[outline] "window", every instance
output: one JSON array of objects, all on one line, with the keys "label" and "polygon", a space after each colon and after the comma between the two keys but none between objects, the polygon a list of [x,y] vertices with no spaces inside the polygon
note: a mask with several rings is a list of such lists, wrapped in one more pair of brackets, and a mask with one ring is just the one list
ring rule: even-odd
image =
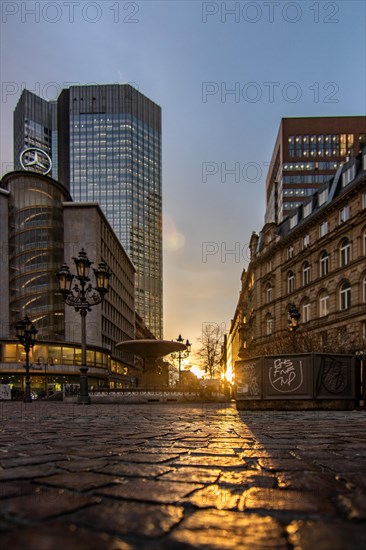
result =
[{"label": "window", "polygon": [[329,311],[328,312],[329,302],[329,296],[327,291],[325,290],[324,290],[320,293],[319,298],[319,313],[320,317],[323,317],[328,315]]},{"label": "window", "polygon": [[342,187],[344,187],[348,185],[355,177],[355,169],[356,167],[354,163],[352,166],[345,171],[342,175]]},{"label": "window", "polygon": [[349,220],[350,214],[349,206],[347,204],[346,206],[342,208],[339,212],[339,223],[343,223]]},{"label": "window", "polygon": [[362,338],[365,339],[366,339],[366,321],[363,321],[362,324]]},{"label": "window", "polygon": [[366,207],[366,190],[364,193],[363,191],[362,198],[362,208],[365,209]]},{"label": "window", "polygon": [[323,277],[327,275],[329,271],[329,255],[327,251],[323,251],[320,258],[320,276]]},{"label": "window", "polygon": [[291,245],[290,245],[287,250],[287,259],[289,259],[293,258],[294,252],[294,247]]},{"label": "window", "polygon": [[266,286],[266,302],[268,303],[272,301],[272,287],[271,283],[268,283]]},{"label": "window", "polygon": [[349,309],[351,304],[351,287],[350,283],[347,281],[342,284],[342,285],[340,289],[340,309],[343,310]]},{"label": "window", "polygon": [[303,211],[303,216],[304,218],[310,215],[312,211],[312,201],[310,201],[310,202],[305,205],[304,204]]},{"label": "window", "polygon": [[366,255],[366,230],[365,228],[363,235],[363,254]]},{"label": "window", "polygon": [[344,238],[341,243],[340,252],[340,263],[341,267],[347,266],[350,261],[350,256],[351,246],[350,242],[348,238]]},{"label": "window", "polygon": [[306,299],[303,304],[302,309],[302,321],[305,323],[309,321],[310,321],[310,301],[307,299]]},{"label": "window", "polygon": [[291,270],[288,275],[287,281],[288,287],[288,293],[292,293],[294,291],[295,285],[295,277],[293,272]]},{"label": "window", "polygon": [[290,218],[289,225],[290,223],[290,229],[294,228],[297,225],[298,221],[298,215],[297,213],[295,214],[291,217]]},{"label": "window", "polygon": [[310,244],[310,238],[309,234],[306,234],[303,238],[303,248],[305,248],[309,246]]},{"label": "window", "polygon": [[363,295],[363,302],[366,303],[366,275],[363,279],[363,293],[362,291]]},{"label": "window", "polygon": [[328,221],[326,220],[327,221],[322,222],[319,227],[319,233],[320,237],[322,237],[324,236],[328,233],[329,229],[328,225]]},{"label": "window", "polygon": [[271,315],[269,313],[266,318],[266,332],[267,336],[271,335],[273,331],[273,319]]},{"label": "window", "polygon": [[308,285],[310,282],[310,269],[311,271],[310,264],[307,262],[305,262],[303,266],[303,285]]}]

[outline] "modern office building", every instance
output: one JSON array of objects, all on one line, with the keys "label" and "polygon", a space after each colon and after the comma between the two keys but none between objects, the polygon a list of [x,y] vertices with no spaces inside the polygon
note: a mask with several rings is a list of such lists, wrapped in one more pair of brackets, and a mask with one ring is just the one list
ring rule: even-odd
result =
[{"label": "modern office building", "polygon": [[349,157],[356,156],[366,142],[366,116],[345,116],[343,117],[306,117],[282,118],[266,180],[266,207],[265,222],[281,222],[292,209],[299,206],[325,182],[329,180],[336,172],[338,168]]},{"label": "modern office building", "polygon": [[[115,85],[74,86],[63,90],[57,100],[55,126],[51,126],[52,137],[56,126],[56,134],[48,151],[56,164],[58,179],[69,191],[75,202],[98,202],[110,224],[136,268],[135,301],[136,309],[148,328],[156,337],[161,338],[163,329],[162,310],[162,189],[161,166],[161,108],[130,85]],[[24,90],[15,112],[14,128],[15,156],[30,142],[24,138],[29,133],[27,121],[34,120],[34,126],[43,122],[47,112],[47,106],[53,110],[54,106]],[[44,121],[44,132],[39,142],[48,143],[49,130]]]},{"label": "modern office building", "polygon": [[52,159],[52,168],[50,174],[54,179],[58,179],[57,164],[58,150],[57,133],[57,106],[55,101],[46,101],[28,90],[24,90],[14,112],[13,120],[14,142],[14,170],[21,170],[21,155],[24,150],[30,147],[34,148],[38,148],[47,153]]},{"label": "modern office building", "polygon": [[80,314],[65,304],[59,289],[56,273],[65,261],[74,273],[75,267],[72,259],[84,248],[90,260],[98,263],[102,258],[112,271],[109,290],[102,303],[91,310],[86,317],[87,358],[90,385],[126,387],[134,385],[137,372],[132,356],[121,351],[115,344],[135,337],[134,276],[136,270],[97,203],[73,203],[66,187],[50,177],[29,171],[17,171],[6,174],[0,182],[0,245],[2,250],[0,276],[0,324],[2,331],[0,338],[0,382],[19,389],[24,389],[24,348],[17,341],[14,325],[28,314],[38,331],[36,344],[31,352],[32,390],[59,389],[65,384],[79,383],[79,367],[81,363],[81,325]]},{"label": "modern office building", "polygon": [[253,233],[250,242],[251,259],[247,269],[243,271],[241,279],[242,287],[228,337],[228,370],[235,370],[236,361],[263,355],[270,355],[293,352],[293,339],[289,330],[289,306],[294,303],[300,314],[300,325],[296,333],[296,352],[309,352],[353,353],[365,349],[366,335],[366,175],[366,147],[363,152],[340,167],[334,177],[298,207],[281,224],[266,223],[259,234]]}]

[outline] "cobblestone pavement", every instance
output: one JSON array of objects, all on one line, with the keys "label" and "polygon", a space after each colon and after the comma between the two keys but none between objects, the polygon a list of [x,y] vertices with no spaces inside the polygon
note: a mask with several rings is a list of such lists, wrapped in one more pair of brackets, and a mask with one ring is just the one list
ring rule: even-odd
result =
[{"label": "cobblestone pavement", "polygon": [[279,412],[237,411],[233,404],[76,405],[35,402],[28,404],[3,401],[0,405],[1,422],[0,443],[0,544],[3,549],[46,550],[119,549],[123,550],[218,549],[356,550],[366,548],[366,412]]}]

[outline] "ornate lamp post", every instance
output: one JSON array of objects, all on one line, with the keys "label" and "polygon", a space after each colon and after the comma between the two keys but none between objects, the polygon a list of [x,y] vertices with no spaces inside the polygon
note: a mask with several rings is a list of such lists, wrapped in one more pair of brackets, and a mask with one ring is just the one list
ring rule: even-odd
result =
[{"label": "ornate lamp post", "polygon": [[[184,351],[180,351],[176,353],[172,353],[171,356],[172,354],[173,359],[178,358],[178,381],[180,384],[181,380],[181,365],[182,359],[188,358],[189,355],[191,351],[191,344],[188,339],[187,339],[185,344],[187,349]],[[184,339],[182,337],[180,333],[176,341],[180,343],[184,343]]]},{"label": "ornate lamp post", "polygon": [[38,332],[34,325],[27,315],[26,315],[24,319],[18,322],[15,326],[17,335],[19,342],[23,345],[26,355],[26,362],[25,366],[26,370],[26,387],[24,399],[24,402],[32,402],[31,392],[30,385],[29,362],[29,354],[30,350],[34,345],[36,341],[36,335]]},{"label": "ornate lamp post", "polygon": [[[76,268],[77,274],[73,275],[70,271],[68,266],[64,263],[56,275],[59,281],[60,290],[63,295],[65,303],[70,306],[74,307],[76,312],[80,312],[81,320],[81,348],[82,354],[80,372],[80,394],[78,399],[78,403],[83,404],[90,404],[90,399],[88,389],[88,380],[87,376],[88,368],[86,364],[86,316],[93,306],[97,305],[103,301],[105,295],[109,289],[109,280],[111,276],[111,272],[104,261],[100,262],[97,269],[93,269],[97,285],[93,287],[90,282],[89,273],[92,262],[88,258],[84,249],[82,248],[78,256],[73,258]],[[71,289],[74,277],[78,280]]]},{"label": "ornate lamp post", "polygon": [[295,353],[296,349],[296,331],[297,331],[299,327],[300,313],[295,304],[293,303],[292,303],[289,308],[288,313],[288,326],[290,333],[291,331],[292,337],[293,350]]}]

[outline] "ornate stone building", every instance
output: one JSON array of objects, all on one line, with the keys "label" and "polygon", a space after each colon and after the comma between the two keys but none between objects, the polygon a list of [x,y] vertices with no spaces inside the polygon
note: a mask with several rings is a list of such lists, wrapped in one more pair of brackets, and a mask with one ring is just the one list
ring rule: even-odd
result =
[{"label": "ornate stone building", "polygon": [[[264,354],[296,352],[326,351],[349,353],[366,346],[366,148],[360,154],[340,167],[333,178],[294,210],[280,224],[266,223],[259,234],[253,233],[250,242],[251,259],[247,269],[242,272],[242,287],[228,337],[227,357],[229,370],[235,368],[235,361]],[[289,333],[289,309],[293,303],[300,312],[299,329]]]}]

